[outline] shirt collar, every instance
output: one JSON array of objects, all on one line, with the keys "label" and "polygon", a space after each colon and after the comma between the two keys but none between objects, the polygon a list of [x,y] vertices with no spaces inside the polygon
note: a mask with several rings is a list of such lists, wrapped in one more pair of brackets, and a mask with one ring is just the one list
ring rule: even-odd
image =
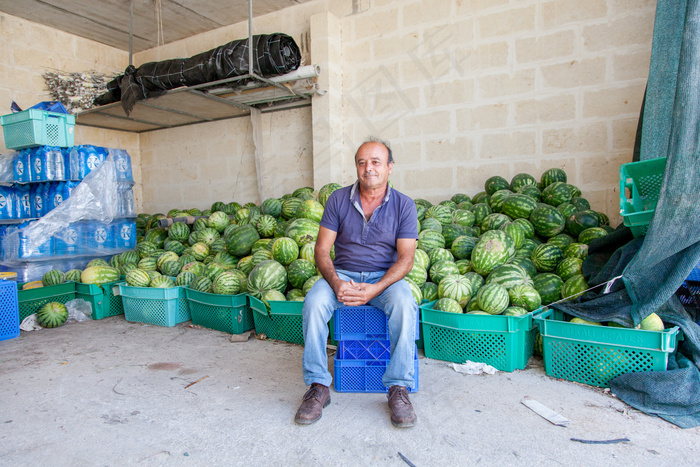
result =
[{"label": "shirt collar", "polygon": [[[359,180],[356,180],[351,188],[349,197],[351,201],[359,201]],[[387,189],[386,194],[383,200],[384,203],[388,201],[390,197],[392,189],[391,185],[387,184]]]}]

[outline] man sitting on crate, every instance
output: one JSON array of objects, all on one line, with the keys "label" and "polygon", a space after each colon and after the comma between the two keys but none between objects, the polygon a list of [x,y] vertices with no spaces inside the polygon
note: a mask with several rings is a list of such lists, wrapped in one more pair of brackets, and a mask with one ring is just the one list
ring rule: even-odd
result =
[{"label": "man sitting on crate", "polygon": [[[374,139],[364,143],[358,148],[355,158],[358,179],[353,185],[339,189],[331,194],[326,204],[315,248],[316,264],[323,277],[312,288],[305,298],[303,309],[303,330],[305,344],[303,358],[303,376],[306,384],[310,386],[295,417],[296,424],[311,424],[321,418],[323,408],[330,404],[329,388],[332,378],[328,370],[326,347],[328,335],[328,323],[335,309],[344,306],[372,305],[383,310],[388,317],[391,357],[383,377],[383,384],[389,388],[388,399],[392,424],[397,427],[412,427],[417,419],[408,396],[408,389],[414,386],[414,362],[417,304],[408,284],[401,279],[412,269],[417,236],[417,210],[412,199],[388,186],[388,178],[392,171],[393,157],[388,144]],[[335,244],[335,261],[330,260],[330,249]]]}]

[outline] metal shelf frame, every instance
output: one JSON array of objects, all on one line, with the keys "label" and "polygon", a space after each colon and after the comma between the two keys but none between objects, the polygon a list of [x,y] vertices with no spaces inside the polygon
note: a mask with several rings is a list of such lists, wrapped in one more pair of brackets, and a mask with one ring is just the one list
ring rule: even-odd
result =
[{"label": "metal shelf frame", "polygon": [[[253,69],[253,0],[248,0],[248,73],[240,76],[171,90],[158,97],[146,99],[137,102],[128,117],[119,102],[93,108],[79,113],[76,117],[76,124],[138,133],[233,118],[249,116],[254,107],[264,113],[310,106],[313,91],[306,93],[293,90],[291,86],[259,76]],[[133,60],[132,48],[133,22],[133,0],[131,0],[130,11],[130,40],[129,63]],[[208,90],[230,86],[232,92],[225,98],[208,92]],[[244,88],[233,86],[238,82],[248,80]]]}]

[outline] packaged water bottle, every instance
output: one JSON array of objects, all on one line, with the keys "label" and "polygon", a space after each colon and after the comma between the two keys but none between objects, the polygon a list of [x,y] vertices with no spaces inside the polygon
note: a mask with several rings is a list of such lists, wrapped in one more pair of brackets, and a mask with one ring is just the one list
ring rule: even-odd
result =
[{"label": "packaged water bottle", "polygon": [[17,219],[27,219],[32,217],[31,204],[30,199],[30,195],[31,185],[15,185],[15,189],[17,197],[17,205],[16,207],[18,215]]},{"label": "packaged water bottle", "polygon": [[14,188],[5,186],[0,186],[0,219],[12,219],[16,218],[15,210],[16,202],[16,194]]},{"label": "packaged water bottle", "polygon": [[[30,244],[30,238],[27,233],[20,231],[19,236],[19,242],[18,257],[21,259],[27,259],[47,257],[52,256],[54,252],[53,243],[53,237],[51,237],[41,244],[34,248]],[[20,224],[20,228],[31,226],[38,221],[31,221]]]},{"label": "packaged water bottle", "polygon": [[131,249],[135,248],[136,242],[136,228],[135,221],[130,219],[116,219],[113,224],[113,233],[115,240],[115,248],[120,249]]},{"label": "packaged water bottle", "polygon": [[83,254],[85,251],[81,243],[83,232],[83,223],[70,223],[67,228],[54,235],[54,247],[56,256],[71,256]]},{"label": "packaged water bottle", "polygon": [[103,148],[89,145],[85,145],[80,152],[80,166],[79,171],[80,179],[82,179],[92,171],[98,168],[105,159],[108,152]]},{"label": "packaged water bottle", "polygon": [[70,180],[81,180],[80,175],[80,164],[81,152],[84,146],[80,145],[69,148],[64,149],[66,150],[68,161],[68,172]]},{"label": "packaged water bottle", "polygon": [[63,197],[64,201],[70,197],[74,188],[78,186],[81,183],[78,181],[69,181],[65,183],[64,188],[64,192]]},{"label": "packaged water bottle", "polygon": [[114,156],[116,171],[116,177],[117,181],[133,181],[132,169],[130,157],[127,151],[123,149],[112,149],[111,151]]},{"label": "packaged water bottle", "polygon": [[15,154],[13,162],[14,180],[20,183],[29,182],[31,181],[29,159],[30,149],[23,149]]},{"label": "packaged water bottle", "polygon": [[64,195],[65,197],[65,188],[66,182],[57,182],[53,188],[53,192],[50,194],[51,202],[51,209],[55,209],[57,207],[65,200]]},{"label": "packaged water bottle", "polygon": [[51,210],[50,204],[51,202],[50,190],[52,185],[53,184],[49,182],[45,182],[47,183],[42,184],[41,192],[43,208],[43,215],[48,214]]},{"label": "packaged water bottle", "polygon": [[[49,151],[47,150],[48,146],[40,146],[34,150],[31,161],[32,181],[43,181],[50,180],[53,173],[53,167],[49,167]],[[51,156],[51,164],[53,161],[53,156]]]},{"label": "packaged water bottle", "polygon": [[47,147],[47,157],[49,166],[53,168],[53,170],[49,179],[52,180],[65,180],[65,175],[64,158],[62,153],[61,148],[53,146],[54,147]]}]

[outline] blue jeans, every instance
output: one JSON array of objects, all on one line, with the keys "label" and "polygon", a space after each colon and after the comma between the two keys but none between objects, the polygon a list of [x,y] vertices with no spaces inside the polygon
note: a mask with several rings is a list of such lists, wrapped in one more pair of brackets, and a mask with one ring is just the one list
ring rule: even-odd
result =
[{"label": "blue jeans", "polygon": [[[391,351],[391,356],[382,381],[387,388],[395,385],[413,388],[414,384],[415,331],[418,308],[416,301],[408,284],[402,280],[393,284],[368,303],[380,309],[389,317],[388,323]],[[303,375],[306,386],[316,382],[329,387],[333,377],[328,370],[326,346],[329,331],[328,324],[334,310],[343,306],[342,302],[338,301],[333,290],[322,277],[314,285],[305,298],[303,309],[303,330],[304,336]],[[343,270],[337,270],[338,276],[342,279],[348,281],[352,278],[355,282],[376,283],[383,277],[385,271],[360,273]]]}]

